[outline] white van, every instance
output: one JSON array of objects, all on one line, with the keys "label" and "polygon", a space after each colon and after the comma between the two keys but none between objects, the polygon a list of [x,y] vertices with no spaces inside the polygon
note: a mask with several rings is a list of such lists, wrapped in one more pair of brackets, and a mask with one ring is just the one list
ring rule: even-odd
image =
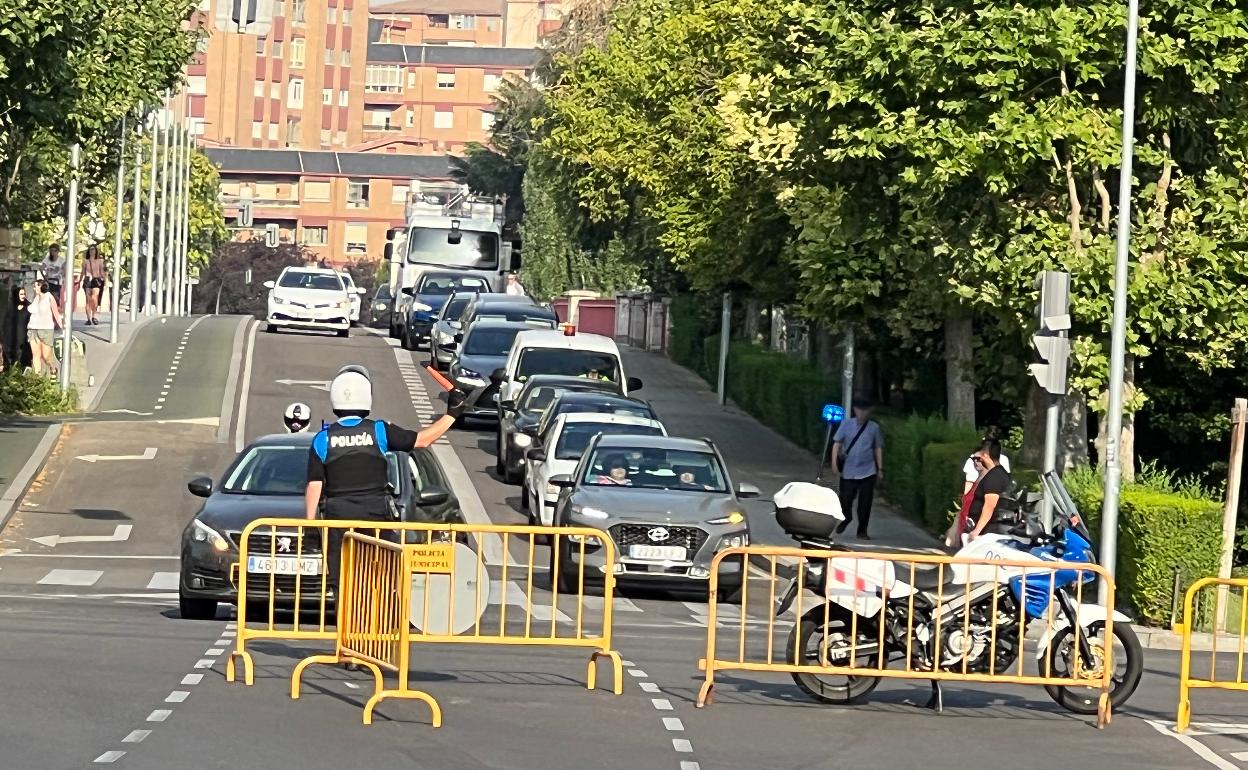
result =
[{"label": "white van", "polygon": [[626,377],[617,344],[610,338],[602,335],[578,333],[573,326],[567,325],[558,330],[533,330],[523,331],[516,335],[505,366],[492,373],[491,381],[500,388],[500,401],[514,400],[530,376],[547,374],[602,379],[619,384],[622,394],[627,395],[642,388],[642,380]]}]

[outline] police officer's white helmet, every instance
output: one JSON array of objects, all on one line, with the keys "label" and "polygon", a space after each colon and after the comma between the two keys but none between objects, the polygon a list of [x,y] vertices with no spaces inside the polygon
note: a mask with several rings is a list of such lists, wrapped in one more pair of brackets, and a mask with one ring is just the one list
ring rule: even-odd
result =
[{"label": "police officer's white helmet", "polygon": [[288,430],[293,433],[297,433],[306,430],[311,420],[311,412],[310,408],[307,404],[300,402],[289,404],[284,413],[283,420]]},{"label": "police officer's white helmet", "polygon": [[357,365],[349,365],[341,369],[330,384],[331,407],[336,412],[346,412],[351,411],[370,412],[372,404],[372,393],[371,382],[367,369]]}]

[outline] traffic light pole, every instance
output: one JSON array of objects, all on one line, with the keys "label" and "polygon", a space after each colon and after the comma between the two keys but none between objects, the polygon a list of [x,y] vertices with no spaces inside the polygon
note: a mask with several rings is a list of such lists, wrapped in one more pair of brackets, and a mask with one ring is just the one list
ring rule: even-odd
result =
[{"label": "traffic light pole", "polygon": [[[1047,404],[1042,470],[1045,475],[1057,471],[1057,448],[1060,429],[1061,399],[1068,389],[1066,372],[1069,353],[1068,331],[1071,326],[1069,311],[1070,275],[1066,272],[1045,270],[1037,277],[1036,286],[1040,292],[1036,313],[1039,329],[1032,339],[1034,349],[1039,354],[1040,362],[1031,364],[1030,369],[1037,382],[1046,394]],[[1052,532],[1054,523],[1054,502],[1049,494],[1042,496],[1040,514],[1045,531]]]}]

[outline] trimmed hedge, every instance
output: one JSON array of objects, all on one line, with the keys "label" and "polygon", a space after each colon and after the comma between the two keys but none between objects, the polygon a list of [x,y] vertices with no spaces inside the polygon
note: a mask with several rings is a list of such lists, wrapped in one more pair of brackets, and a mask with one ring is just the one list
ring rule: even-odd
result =
[{"label": "trimmed hedge", "polygon": [[944,533],[958,511],[965,478],[961,470],[974,446],[974,437],[969,442],[962,440],[940,443],[930,443],[923,447],[921,468],[923,496],[922,522],[929,531],[938,535]]},{"label": "trimmed hedge", "polygon": [[[1116,604],[1133,608],[1144,622],[1155,625],[1169,623],[1175,566],[1179,566],[1183,592],[1198,578],[1217,575],[1220,558],[1222,506],[1220,502],[1125,484],[1120,493]],[[1085,517],[1095,541],[1099,532],[1103,491],[1099,476],[1092,469],[1068,473],[1065,481],[1078,508]]]},{"label": "trimmed hedge", "polygon": [[912,415],[904,418],[884,416],[878,418],[885,435],[884,458],[886,470],[884,487],[888,500],[934,534],[943,535],[949,521],[949,511],[955,511],[961,493],[964,463],[979,441],[979,433],[968,426],[951,425],[939,417]]},{"label": "trimmed hedge", "polygon": [[668,342],[668,355],[674,361],[706,377],[704,366],[704,347],[707,336],[712,330],[712,319],[708,317],[705,304],[693,295],[680,295],[673,298],[669,306],[669,318],[670,330]]}]

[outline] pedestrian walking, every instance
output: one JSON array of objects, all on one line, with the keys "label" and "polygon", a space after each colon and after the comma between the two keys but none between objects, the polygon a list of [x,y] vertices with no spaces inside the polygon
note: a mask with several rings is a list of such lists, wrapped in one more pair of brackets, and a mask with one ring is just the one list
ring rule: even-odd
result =
[{"label": "pedestrian walking", "polygon": [[54,377],[60,372],[54,349],[54,333],[63,323],[61,314],[55,299],[49,291],[47,282],[40,279],[35,281],[34,296],[28,307],[27,336],[31,347],[32,357],[32,368],[38,373],[42,373],[45,364],[48,368],[48,372]]},{"label": "pedestrian walking", "polygon": [[59,244],[53,243],[48,248],[47,256],[40,266],[40,270],[48,293],[52,295],[60,306],[64,306],[64,299],[62,289],[64,270],[64,265]]},{"label": "pedestrian walking", "polygon": [[26,288],[22,286],[14,286],[7,312],[5,327],[8,332],[4,341],[5,365],[28,369],[32,364],[31,347],[28,339],[29,301]]},{"label": "pedestrian walking", "polygon": [[526,296],[527,292],[523,286],[519,281],[518,276],[514,273],[508,273],[506,281],[505,294],[516,296]]},{"label": "pedestrian walking", "polygon": [[99,325],[98,312],[100,302],[105,284],[105,264],[96,245],[91,245],[86,249],[80,274],[80,283],[84,291],[86,303],[86,323],[92,325]]},{"label": "pedestrian walking", "polygon": [[865,401],[855,401],[852,407],[852,417],[843,421],[835,434],[832,452],[832,464],[840,473],[839,496],[842,510],[846,517],[837,528],[837,533],[843,533],[854,519],[854,506],[856,500],[857,523],[857,537],[869,541],[869,524],[876,483],[884,478],[882,450],[884,442],[882,430],[877,422],[870,420],[872,405]]}]

